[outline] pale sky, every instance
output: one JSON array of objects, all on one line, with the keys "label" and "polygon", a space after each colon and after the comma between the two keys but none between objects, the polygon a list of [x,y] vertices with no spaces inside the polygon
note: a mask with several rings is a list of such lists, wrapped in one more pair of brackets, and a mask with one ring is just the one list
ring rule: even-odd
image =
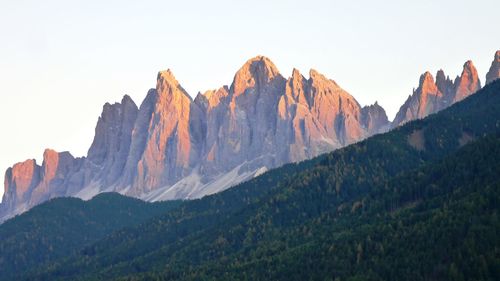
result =
[{"label": "pale sky", "polygon": [[15,163],[34,157],[41,164],[42,152],[47,148],[70,152],[75,156],[84,156],[91,144],[97,119],[104,103],[120,101],[124,94],[129,94],[139,106],[149,88],[154,87],[157,71],[170,68],[184,87],[193,97],[198,92],[230,84],[235,72],[246,60],[257,55],[267,55],[287,78],[294,66],[306,76],[311,67],[336,81],[363,105],[379,101],[392,119],[402,103],[417,85],[420,74],[427,70],[434,74],[440,67],[453,78],[460,73],[464,62],[470,58],[475,63],[483,83],[495,50],[500,49],[500,0],[341,1],[314,0],[302,1],[222,1],[218,0],[204,1],[115,1],[93,0],[78,1],[58,0],[0,0],[0,128],[1,134],[0,157],[0,174]]}]

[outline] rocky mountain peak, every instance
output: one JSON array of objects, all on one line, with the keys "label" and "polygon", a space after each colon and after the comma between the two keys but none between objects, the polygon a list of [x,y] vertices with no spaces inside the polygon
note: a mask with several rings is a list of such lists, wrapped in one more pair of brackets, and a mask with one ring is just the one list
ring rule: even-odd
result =
[{"label": "rocky mountain peak", "polygon": [[157,78],[157,82],[160,81],[164,81],[168,83],[168,84],[177,85],[179,84],[172,71],[170,70],[172,69],[168,69],[166,70],[162,70],[158,72]]},{"label": "rocky mountain peak", "polygon": [[113,103],[115,104],[106,103],[103,107],[103,108],[99,121],[103,122],[107,122],[108,120],[113,119],[122,118],[121,115],[126,114],[129,112],[133,112],[138,111],[138,108],[134,101],[127,95],[125,95],[120,103]]},{"label": "rocky mountain peak", "polygon": [[470,72],[475,71],[477,72],[473,63],[472,60],[468,60],[464,63],[463,67],[465,71],[466,70]]},{"label": "rocky mountain peak", "polygon": [[126,105],[131,105],[136,107],[137,109],[137,106],[135,102],[133,100],[129,95],[124,95],[121,101],[121,104]]},{"label": "rocky mountain peak", "polygon": [[[47,150],[44,154],[44,163],[39,167],[34,161],[16,165],[6,172],[6,193],[0,209],[0,219],[22,212],[22,206],[29,208],[52,197],[73,196],[88,199],[101,192],[115,191],[149,201],[198,198],[221,191],[267,170],[294,161],[301,161],[349,144],[390,129],[385,111],[377,102],[370,106],[361,107],[354,97],[332,80],[312,68],[307,79],[295,68],[287,81],[270,60],[261,55],[247,61],[236,73],[230,87],[225,86],[198,94],[194,102],[170,70],[158,71],[156,87],[149,90],[139,109],[129,96],[124,96],[120,103],[106,104],[96,126],[95,139],[85,159],[75,159],[70,154]],[[444,108],[443,95],[455,96],[454,85],[441,69],[436,75],[436,80],[428,71],[420,77],[419,86],[398,113],[401,122],[423,117]],[[461,82],[474,81],[475,71],[473,64],[465,64]]]},{"label": "rocky mountain peak", "polygon": [[[333,80],[328,78],[316,70],[314,69],[310,69],[309,74],[310,78],[309,79],[309,83],[313,90],[313,96],[325,94],[329,96],[333,94],[344,96],[346,98],[350,97],[350,95],[344,95],[347,93]],[[314,96],[313,99],[317,99]]]},{"label": "rocky mountain peak", "polygon": [[447,106],[452,103],[454,94],[454,86],[453,81],[448,77],[450,76],[446,76],[443,70],[439,70],[436,75],[436,84],[437,88],[439,91],[443,96],[443,100],[442,102],[443,106]]},{"label": "rocky mountain peak", "polygon": [[450,86],[450,83],[453,84],[453,81],[448,77],[450,76],[446,76],[443,70],[441,68],[436,74],[436,84],[439,90],[443,93],[445,88]]},{"label": "rocky mountain peak", "polygon": [[436,81],[440,81],[441,79],[441,81],[446,80],[446,76],[443,70],[441,69],[439,69],[436,74]]},{"label": "rocky mountain peak", "polygon": [[[193,125],[193,122],[200,123],[202,102],[199,97],[196,104],[176,79],[171,70],[158,72],[156,89],[150,90],[145,100],[141,105],[134,125],[131,130],[131,138],[128,156],[121,167],[124,171],[118,174],[122,177],[118,181],[121,185],[130,186],[128,195],[137,196],[163,186],[170,185],[186,175],[192,168],[197,152],[193,147],[193,142],[197,141],[193,136],[193,131],[200,132],[199,125]],[[191,125],[196,128],[191,129]]]},{"label": "rocky mountain peak", "polygon": [[442,96],[442,94],[438,89],[436,83],[432,74],[428,71],[427,71],[423,74],[422,74],[419,80],[419,86],[416,91],[417,95],[419,95],[423,104],[421,104],[421,107],[425,107],[425,103],[427,102],[427,98],[426,97],[430,95],[433,96]]},{"label": "rocky mountain peak", "polygon": [[434,77],[433,76],[429,71],[426,71],[425,73],[420,76],[419,83],[419,87],[422,89],[426,89],[433,88],[435,85]]},{"label": "rocky mountain peak", "polygon": [[367,129],[370,134],[380,133],[386,130],[390,123],[386,114],[385,110],[379,105],[377,101],[372,105],[366,106],[362,108],[361,113],[361,123],[363,127]]},{"label": "rocky mountain peak", "polygon": [[[392,123],[393,127],[397,126],[406,122],[424,117],[443,109],[473,94],[479,90],[481,86],[477,71],[472,61],[469,60],[464,63],[461,75],[456,77],[453,82],[441,69],[437,72],[435,82],[430,72],[426,72],[420,76],[419,86],[401,107]],[[500,62],[498,62],[498,72],[496,75],[500,77]],[[494,66],[495,60],[492,65],[492,69],[496,69]],[[498,51],[494,58],[500,55]]]},{"label": "rocky mountain peak", "polygon": [[445,75],[445,72],[441,69],[437,71],[436,76],[436,85],[441,89],[440,85],[444,85],[442,86],[449,84],[450,82],[453,83],[449,76]]},{"label": "rocky mountain peak", "polygon": [[207,107],[209,110],[213,108],[216,108],[228,95],[228,89],[226,86],[222,87],[217,90],[209,90],[202,94],[202,96],[206,99],[207,103]]},{"label": "rocky mountain peak", "polygon": [[160,100],[164,98],[170,99],[172,98],[177,99],[181,99],[186,98],[189,100],[193,100],[190,96],[179,83],[170,69],[166,70],[160,71],[157,76],[157,83],[156,90],[160,98]]},{"label": "rocky mountain peak", "polygon": [[208,100],[206,95],[204,95],[208,92],[210,92],[214,90],[209,90],[204,93],[198,92],[194,100],[192,101],[196,104],[204,111],[207,109],[208,105]]},{"label": "rocky mountain peak", "polygon": [[[443,95],[436,84],[434,78],[430,72],[428,70],[419,77],[419,85],[417,89],[414,89],[413,93],[400,108],[392,124],[393,128],[411,120],[422,118],[431,113],[435,112],[441,108],[443,104]],[[440,73],[438,72],[437,76],[439,76],[439,81],[442,81],[444,76],[444,72]]]},{"label": "rocky mountain peak", "polygon": [[244,93],[246,89],[251,88],[258,88],[270,83],[277,78],[283,79],[277,68],[274,64],[269,58],[262,56],[257,56],[247,61],[237,72],[234,78],[231,88],[235,96],[240,95]]},{"label": "rocky mountain peak", "polygon": [[334,81],[329,79],[322,74],[316,70],[311,68],[309,72],[310,80],[314,82],[315,81],[319,83],[325,83],[334,82],[335,85],[338,86]]},{"label": "rocky mountain peak", "polygon": [[121,103],[117,103],[104,107],[101,116],[99,117],[95,131],[95,136],[92,144],[88,152],[88,182],[96,179],[100,179],[104,185],[108,185],[118,179],[122,172],[126,161],[130,146],[132,133],[139,110],[134,101],[126,94],[122,99]]},{"label": "rocky mountain peak", "polygon": [[494,56],[494,60],[493,60],[489,70],[486,76],[486,84],[490,83],[495,80],[499,78],[500,78],[500,50],[497,50]]},{"label": "rocky mountain peak", "polygon": [[303,76],[298,69],[294,68],[293,67],[292,73],[292,77],[290,78],[295,79],[302,79],[303,77]]},{"label": "rocky mountain peak", "polygon": [[[298,69],[294,68],[292,72],[292,75],[287,82],[285,93],[287,95],[292,99],[296,101],[301,104],[307,105],[308,107],[311,102],[311,96],[305,94],[309,94],[308,87],[310,83],[305,78]],[[281,111],[280,114],[284,114]],[[284,105],[284,103],[281,104]]]},{"label": "rocky mountain peak", "polygon": [[472,61],[470,60],[469,60],[463,64],[463,70],[461,76],[462,77],[466,76],[468,78],[474,81],[479,81],[477,71]]},{"label": "rocky mountain peak", "polygon": [[59,155],[58,152],[52,149],[45,149],[44,153],[43,154],[43,162],[42,166],[49,170],[57,168]]},{"label": "rocky mountain peak", "polygon": [[463,65],[463,70],[459,78],[455,82],[456,94],[455,92],[454,102],[460,101],[479,90],[481,88],[481,84],[478,75],[477,71],[474,65],[470,59]]},{"label": "rocky mountain peak", "polygon": [[43,170],[43,180],[47,183],[55,179],[58,173],[66,173],[68,168],[72,165],[75,158],[68,152],[63,152],[59,153],[52,149],[46,149],[43,155],[42,172]]},{"label": "rocky mountain peak", "polygon": [[5,175],[4,184],[4,193],[2,202],[10,201],[23,201],[24,197],[29,194],[29,193],[37,183],[39,179],[40,168],[34,159],[30,159],[23,162],[15,164],[13,167],[8,169]]}]

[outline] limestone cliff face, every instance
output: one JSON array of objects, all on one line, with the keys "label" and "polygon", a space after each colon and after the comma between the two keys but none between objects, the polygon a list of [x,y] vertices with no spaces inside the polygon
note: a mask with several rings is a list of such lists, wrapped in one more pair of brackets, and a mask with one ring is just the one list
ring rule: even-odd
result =
[{"label": "limestone cliff face", "polygon": [[500,78],[500,50],[497,50],[494,56],[494,60],[493,60],[490,68],[486,76],[486,84],[490,83],[495,80]]},{"label": "limestone cliff face", "polygon": [[444,99],[440,100],[441,108],[439,109],[450,106],[452,104],[455,97],[455,89],[454,82],[448,77],[450,76],[446,76],[443,70],[439,70],[436,75],[436,84],[437,88],[441,93]]},{"label": "limestone cliff face", "polygon": [[18,208],[20,213],[26,209],[25,204],[29,201],[31,193],[35,187],[40,181],[41,168],[37,164],[35,160],[27,160],[24,162],[15,164],[12,168],[6,170],[4,182],[4,193],[2,203],[0,206],[0,221],[2,221],[2,217],[11,212],[15,212]]},{"label": "limestone cliff face", "polygon": [[361,107],[354,98],[345,91],[334,81],[328,79],[314,69],[309,72],[309,79],[305,78],[298,70],[294,70],[291,77],[286,81],[284,92],[279,99],[277,107],[277,132],[278,142],[287,144],[286,151],[287,161],[297,161],[313,157],[320,154],[343,146],[366,137],[369,133],[363,127],[361,123]]},{"label": "limestone cliff face", "polygon": [[40,203],[52,198],[66,195],[66,191],[72,188],[72,177],[75,173],[75,172],[81,168],[82,161],[80,159],[76,159],[68,152],[63,152],[59,153],[53,150],[48,149],[44,152],[43,159],[44,159],[41,168],[41,174],[40,181],[37,186],[33,189],[29,203],[32,206]]},{"label": "limestone cliff face", "polygon": [[376,101],[375,104],[368,106],[363,107],[361,113],[361,123],[363,127],[367,130],[370,135],[384,132],[387,130],[390,123],[385,111]]},{"label": "limestone cliff face", "polygon": [[[171,185],[183,177],[188,175],[195,165],[200,153],[201,135],[200,129],[202,114],[200,108],[192,102],[191,98],[179,84],[170,70],[159,72],[156,90],[150,91],[149,96],[141,107],[132,138],[132,145],[133,155],[126,161],[127,173],[122,180],[122,185],[131,185],[132,189],[128,190],[128,194],[137,196],[163,186]],[[190,126],[196,124],[196,127]]]},{"label": "limestone cliff face", "polygon": [[37,165],[36,160],[29,160],[15,165],[7,170],[5,177],[5,191],[0,209],[0,221],[1,221],[13,215],[23,212],[36,205],[49,199],[67,195],[67,190],[71,190],[75,185],[79,188],[83,185],[78,180],[75,182],[74,176],[79,175],[78,171],[82,170],[83,159],[76,159],[68,152],[59,153],[53,150],[47,149],[43,156],[44,160],[41,166]]},{"label": "limestone cliff face", "polygon": [[[276,107],[280,92],[284,89],[285,80],[271,61],[264,57],[257,57],[246,62],[237,72],[230,87],[228,88],[223,87],[217,91],[206,93],[205,98],[208,102],[206,109],[206,134],[204,162],[201,168],[203,173],[218,173],[226,171],[231,167],[235,167],[247,161],[251,161],[260,156],[267,157],[274,153],[273,149],[276,144],[275,138],[276,126]],[[272,161],[272,158],[264,161]]]},{"label": "limestone cliff face", "polygon": [[357,101],[349,94],[341,88],[335,81],[327,79],[326,77],[314,70],[310,70],[310,85],[312,100],[311,111],[318,120],[326,132],[330,139],[336,140],[342,146],[352,143],[367,136],[360,123],[361,115],[361,107]]},{"label": "limestone cliff face", "polygon": [[132,138],[132,134],[138,113],[138,109],[136,105],[129,96],[125,96],[120,103],[116,103],[112,105],[108,103],[104,105],[101,117],[98,119],[93,142],[89,150],[86,165],[87,174],[85,180],[87,184],[93,181],[101,181],[102,185],[107,186],[115,183],[122,175],[130,149]]},{"label": "limestone cliff face", "polygon": [[470,59],[463,66],[462,74],[456,78],[454,82],[440,70],[437,72],[435,82],[433,75],[426,71],[420,78],[419,85],[417,89],[410,95],[406,101],[401,107],[392,123],[392,128],[412,120],[420,119],[437,112],[473,94],[481,88],[481,84],[478,75],[477,71]]}]

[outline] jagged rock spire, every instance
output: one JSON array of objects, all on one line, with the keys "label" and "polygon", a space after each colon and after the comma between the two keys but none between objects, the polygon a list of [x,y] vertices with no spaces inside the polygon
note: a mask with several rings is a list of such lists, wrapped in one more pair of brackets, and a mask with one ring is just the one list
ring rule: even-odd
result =
[{"label": "jagged rock spire", "polygon": [[500,78],[500,50],[496,51],[495,55],[489,70],[486,76],[486,84],[488,84],[499,78]]},{"label": "jagged rock spire", "polygon": [[481,89],[481,84],[478,75],[477,71],[473,63],[469,59],[463,66],[463,70],[459,78],[455,82],[455,91],[454,102],[460,101],[472,94]]},{"label": "jagged rock spire", "polygon": [[437,72],[435,82],[432,75],[428,71],[421,75],[419,82],[419,86],[409,97],[401,107],[392,123],[392,128],[412,120],[423,118],[429,115],[445,108],[473,94],[479,90],[481,86],[477,71],[471,60],[464,63],[462,73],[452,82],[450,78],[444,74],[443,69]]}]

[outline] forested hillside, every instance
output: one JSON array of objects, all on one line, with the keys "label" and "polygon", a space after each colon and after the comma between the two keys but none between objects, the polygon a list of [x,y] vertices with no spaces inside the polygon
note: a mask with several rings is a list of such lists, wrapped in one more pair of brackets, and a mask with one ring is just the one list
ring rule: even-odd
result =
[{"label": "forested hillside", "polygon": [[293,280],[497,280],[500,276],[498,221],[499,183],[500,81],[488,85],[476,94],[442,112],[405,125],[387,134],[379,135],[316,159],[274,170],[222,193],[182,204],[179,208],[136,227],[118,231],[67,259],[41,269],[30,277],[41,280],[71,279],[178,280],[254,280],[258,279]]},{"label": "forested hillside", "polygon": [[99,240],[116,230],[137,225],[157,215],[164,214],[179,205],[180,201],[175,201],[159,203],[147,203],[140,200],[123,196],[116,193],[103,193],[88,201],[72,198],[59,198],[51,200],[39,206],[0,225],[0,280],[7,279],[15,274],[24,273],[46,262],[67,256],[86,246]]}]

